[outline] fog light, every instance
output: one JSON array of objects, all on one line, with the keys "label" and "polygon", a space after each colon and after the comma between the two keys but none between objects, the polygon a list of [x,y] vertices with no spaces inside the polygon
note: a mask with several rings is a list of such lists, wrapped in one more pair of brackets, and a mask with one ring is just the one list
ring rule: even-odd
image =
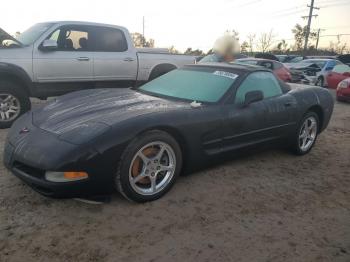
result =
[{"label": "fog light", "polygon": [[86,179],[88,178],[88,174],[85,172],[53,172],[49,171],[45,173],[45,179],[52,182],[64,182],[75,181],[79,180]]}]

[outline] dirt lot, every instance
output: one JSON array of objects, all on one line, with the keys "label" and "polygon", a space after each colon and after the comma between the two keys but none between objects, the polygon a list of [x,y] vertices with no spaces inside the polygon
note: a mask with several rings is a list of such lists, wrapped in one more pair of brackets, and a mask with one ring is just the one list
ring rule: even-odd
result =
[{"label": "dirt lot", "polygon": [[[111,203],[99,205],[91,205],[71,200],[54,200],[40,196],[0,166],[0,261],[236,261],[350,261],[350,104],[336,103],[335,110],[330,126],[320,137],[313,151],[307,156],[297,157],[284,150],[274,150],[234,159],[211,168],[179,179],[173,189],[163,198],[155,202],[143,204],[130,203],[117,194],[113,195]],[[5,138],[7,131],[0,131],[1,149]]]}]

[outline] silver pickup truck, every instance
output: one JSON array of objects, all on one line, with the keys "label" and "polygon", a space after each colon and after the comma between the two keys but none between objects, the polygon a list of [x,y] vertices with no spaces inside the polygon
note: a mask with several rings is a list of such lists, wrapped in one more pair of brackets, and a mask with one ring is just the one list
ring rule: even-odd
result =
[{"label": "silver pickup truck", "polygon": [[43,99],[73,91],[89,88],[118,87],[132,87],[146,82],[183,65],[194,63],[195,58],[191,56],[169,54],[165,49],[154,49],[148,48],[138,49],[134,47],[132,39],[127,29],[123,27],[111,25],[83,22],[60,21],[56,22],[39,23],[33,26],[16,38],[12,37],[0,28],[0,128],[7,128],[22,114],[31,108],[30,97],[35,97]]}]

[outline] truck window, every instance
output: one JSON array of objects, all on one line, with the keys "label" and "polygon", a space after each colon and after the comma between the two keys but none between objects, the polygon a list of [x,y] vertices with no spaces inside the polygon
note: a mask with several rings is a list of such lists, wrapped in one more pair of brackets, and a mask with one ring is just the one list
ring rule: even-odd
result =
[{"label": "truck window", "polygon": [[94,34],[94,49],[95,51],[106,52],[122,52],[127,51],[128,48],[126,39],[123,32],[121,30],[113,28],[101,27],[95,27]]},{"label": "truck window", "polygon": [[72,26],[65,26],[58,29],[53,32],[48,38],[57,41],[58,49],[58,51],[88,51],[90,50],[89,31],[87,28],[74,25]]}]

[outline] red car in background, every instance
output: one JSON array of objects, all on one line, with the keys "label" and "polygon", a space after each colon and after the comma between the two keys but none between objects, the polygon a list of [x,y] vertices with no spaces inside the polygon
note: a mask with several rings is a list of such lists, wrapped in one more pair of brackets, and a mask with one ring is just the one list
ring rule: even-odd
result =
[{"label": "red car in background", "polygon": [[326,78],[326,82],[329,88],[337,89],[339,83],[344,80],[350,77],[350,68],[348,65],[342,64],[334,67],[328,74]]},{"label": "red car in background", "polygon": [[292,82],[292,76],[288,68],[286,67],[280,62],[272,60],[256,58],[244,58],[242,59],[237,59],[236,58],[235,63],[239,63],[255,65],[262,66],[271,70],[283,81],[286,82]]},{"label": "red car in background", "polygon": [[347,78],[339,83],[337,87],[336,93],[336,97],[338,101],[346,101],[350,102],[350,78]]}]

